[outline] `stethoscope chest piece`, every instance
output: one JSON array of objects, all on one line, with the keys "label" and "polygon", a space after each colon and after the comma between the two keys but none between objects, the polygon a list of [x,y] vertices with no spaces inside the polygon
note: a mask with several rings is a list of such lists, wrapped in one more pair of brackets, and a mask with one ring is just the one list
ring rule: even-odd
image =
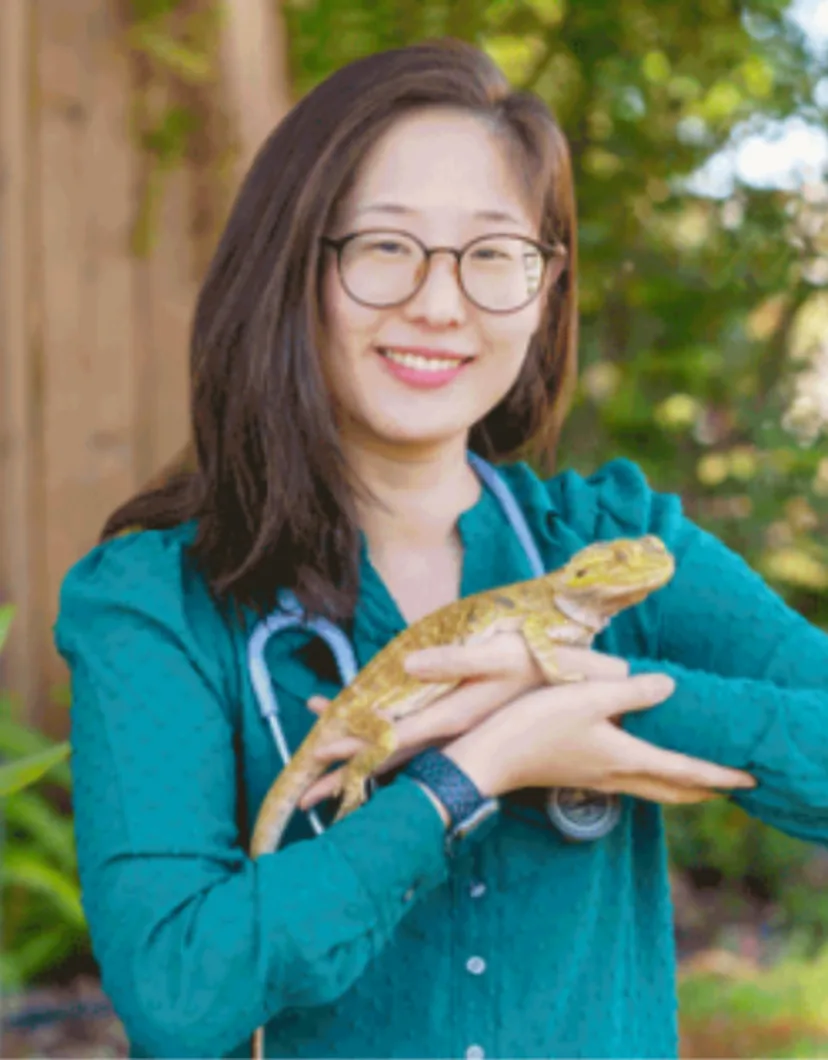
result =
[{"label": "stethoscope chest piece", "polygon": [[584,789],[556,788],[549,790],[546,802],[546,813],[550,820],[567,839],[578,841],[594,841],[608,834],[616,826],[621,814],[620,799],[616,796]]}]

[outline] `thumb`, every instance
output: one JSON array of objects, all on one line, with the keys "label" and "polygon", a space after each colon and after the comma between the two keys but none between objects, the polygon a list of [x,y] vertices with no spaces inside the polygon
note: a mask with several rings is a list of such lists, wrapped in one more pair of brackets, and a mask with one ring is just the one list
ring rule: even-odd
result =
[{"label": "thumb", "polygon": [[319,695],[315,695],[306,700],[306,706],[313,712],[317,714],[322,713],[331,701],[326,697]]}]

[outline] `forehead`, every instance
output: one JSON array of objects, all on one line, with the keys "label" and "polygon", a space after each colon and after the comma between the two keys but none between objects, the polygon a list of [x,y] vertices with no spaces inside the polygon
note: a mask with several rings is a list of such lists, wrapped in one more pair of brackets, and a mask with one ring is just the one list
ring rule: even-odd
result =
[{"label": "forehead", "polygon": [[442,215],[480,216],[490,221],[511,219],[511,226],[532,227],[532,212],[519,171],[514,148],[502,133],[497,133],[481,118],[457,110],[431,109],[403,117],[384,134],[367,155],[355,178],[348,204],[348,212],[355,218],[369,215],[378,221],[385,215],[409,213],[438,218]]}]

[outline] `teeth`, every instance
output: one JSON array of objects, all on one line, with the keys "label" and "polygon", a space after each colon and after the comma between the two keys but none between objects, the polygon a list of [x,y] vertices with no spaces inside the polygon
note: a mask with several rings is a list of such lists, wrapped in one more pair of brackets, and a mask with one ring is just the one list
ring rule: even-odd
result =
[{"label": "teeth", "polygon": [[421,371],[431,371],[435,372],[455,368],[463,362],[455,358],[430,358],[406,352],[401,352],[387,349],[382,352],[387,358],[399,364]]}]

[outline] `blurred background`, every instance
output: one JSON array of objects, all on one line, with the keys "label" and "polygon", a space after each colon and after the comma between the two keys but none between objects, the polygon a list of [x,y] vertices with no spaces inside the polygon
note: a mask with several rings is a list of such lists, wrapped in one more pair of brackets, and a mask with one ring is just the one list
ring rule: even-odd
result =
[{"label": "blurred background", "polygon": [[[188,437],[187,340],[193,300],[238,182],[259,144],[295,100],[344,62],[381,49],[446,34],[476,42],[498,61],[513,84],[539,93],[554,109],[572,144],[579,212],[581,334],[579,383],[558,461],[586,473],[617,454],[639,462],[656,488],[681,494],[689,515],[743,555],[799,612],[828,629],[828,0],[234,0],[0,0],[0,759],[42,763],[5,800],[0,977],[4,998],[1,1049],[5,1056],[126,1056],[123,1034],[100,993],[80,905],[73,849],[69,768],[62,751],[68,731],[68,677],[50,642],[59,584],[67,568],[92,546],[110,510],[175,460]],[[765,828],[725,802],[668,811],[679,958],[683,1057],[828,1056],[828,852]]]}]

